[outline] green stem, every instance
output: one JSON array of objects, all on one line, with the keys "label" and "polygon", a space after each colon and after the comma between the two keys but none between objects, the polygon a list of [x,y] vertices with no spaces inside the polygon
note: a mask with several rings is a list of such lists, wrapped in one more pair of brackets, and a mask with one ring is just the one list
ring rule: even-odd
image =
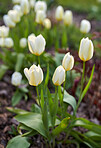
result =
[{"label": "green stem", "polygon": [[38,86],[36,86],[36,89],[38,98],[38,102],[41,108],[40,100],[39,93],[39,91]]},{"label": "green stem", "polygon": [[38,56],[38,63],[40,66],[40,56]]},{"label": "green stem", "polygon": [[82,94],[84,82],[85,69],[85,62],[83,62],[83,70],[81,82],[81,90],[80,95],[77,106],[76,105],[76,109],[74,113],[76,115],[77,110],[82,100]]}]

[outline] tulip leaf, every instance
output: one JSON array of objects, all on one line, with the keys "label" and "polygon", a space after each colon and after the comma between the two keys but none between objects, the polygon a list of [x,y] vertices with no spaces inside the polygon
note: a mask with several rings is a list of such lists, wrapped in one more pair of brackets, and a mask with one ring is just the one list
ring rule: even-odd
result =
[{"label": "tulip leaf", "polygon": [[66,104],[67,103],[72,106],[72,107],[75,112],[76,106],[76,101],[74,97],[69,94],[65,91],[64,92],[64,96],[63,100]]},{"label": "tulip leaf", "polygon": [[13,113],[18,114],[25,114],[29,112],[18,108],[10,107],[6,107],[7,110]]},{"label": "tulip leaf", "polygon": [[17,55],[17,60],[15,68],[15,71],[20,71],[23,64],[24,58],[24,54],[20,53]]},{"label": "tulip leaf", "polygon": [[9,68],[5,65],[1,65],[0,68],[0,81],[4,75],[8,69]]},{"label": "tulip leaf", "polygon": [[20,101],[23,95],[24,94],[18,91],[16,91],[13,96],[12,99],[12,106],[13,106],[17,105]]},{"label": "tulip leaf", "polygon": [[86,136],[90,138],[95,141],[100,142],[101,142],[101,134],[98,134],[94,132],[91,131],[87,131],[89,132],[85,133],[85,137]]},{"label": "tulip leaf", "polygon": [[46,135],[44,126],[42,120],[42,115],[38,113],[30,113],[32,112],[25,114],[21,115],[17,115],[15,118],[17,121],[22,123],[31,128],[35,130],[45,137],[48,137]]},{"label": "tulip leaf", "polygon": [[45,88],[48,84],[49,78],[49,63],[47,66],[47,72],[45,82]]},{"label": "tulip leaf", "polygon": [[19,136],[17,136],[10,140],[8,143],[6,148],[15,148],[13,147],[18,148],[29,148],[30,144],[29,142],[28,142],[26,137],[22,137],[21,135]]}]

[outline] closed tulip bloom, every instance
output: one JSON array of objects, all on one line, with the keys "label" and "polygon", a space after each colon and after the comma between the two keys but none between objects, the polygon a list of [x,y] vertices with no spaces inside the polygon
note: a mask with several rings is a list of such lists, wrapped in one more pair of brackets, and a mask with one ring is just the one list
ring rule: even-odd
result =
[{"label": "closed tulip bloom", "polygon": [[64,24],[69,26],[69,25],[73,24],[73,16],[72,11],[68,10],[66,10],[64,16]]},{"label": "closed tulip bloom", "polygon": [[5,43],[5,39],[4,38],[0,38],[0,47],[4,47]]},{"label": "closed tulip bloom", "polygon": [[20,4],[21,0],[12,0],[12,3],[15,4]]},{"label": "closed tulip bloom", "polygon": [[47,19],[44,19],[43,25],[44,25],[46,29],[50,29],[51,27],[51,23],[50,19],[46,18]]},{"label": "closed tulip bloom", "polygon": [[38,12],[37,10],[36,17],[36,22],[39,24],[43,24],[44,20],[46,17],[46,13],[44,11],[40,10]]},{"label": "closed tulip bloom", "polygon": [[64,14],[64,10],[62,6],[58,6],[56,9],[55,16],[57,21],[59,21],[63,20]]},{"label": "closed tulip bloom", "polygon": [[91,29],[91,25],[89,21],[87,20],[82,20],[80,26],[80,31],[83,33],[88,33],[90,30]]},{"label": "closed tulip bloom", "polygon": [[8,15],[14,23],[18,23],[20,20],[20,15],[18,11],[16,10],[9,10],[8,13]]},{"label": "closed tulip bloom", "polygon": [[21,84],[22,76],[20,72],[14,72],[12,75],[11,79],[11,83],[15,86],[19,86]]},{"label": "closed tulip bloom", "polygon": [[65,71],[63,67],[63,65],[62,67],[61,65],[57,67],[53,75],[53,76],[52,80],[54,85],[58,86],[62,84],[65,80]]},{"label": "closed tulip bloom", "polygon": [[38,86],[40,83],[41,85],[41,83],[43,80],[43,72],[39,65],[37,66],[33,64],[29,69],[27,68],[24,69],[24,73],[28,80],[30,85],[34,86]]},{"label": "closed tulip bloom", "polygon": [[91,40],[89,40],[88,36],[87,38],[83,38],[81,41],[79,51],[79,56],[82,61],[86,61],[90,60],[93,56],[94,48],[93,44]]},{"label": "closed tulip bloom", "polygon": [[30,10],[30,8],[28,0],[21,0],[21,9],[23,14],[28,14]]},{"label": "closed tulip bloom", "polygon": [[4,20],[5,25],[11,28],[15,27],[16,26],[15,21],[14,23],[8,15],[4,15],[3,18],[3,22]]},{"label": "closed tulip bloom", "polygon": [[29,0],[30,9],[31,7],[33,9],[35,5],[35,1],[37,0]]},{"label": "closed tulip bloom", "polygon": [[5,47],[9,48],[13,47],[14,43],[12,38],[8,37],[10,38],[5,38],[5,44],[4,42],[5,46]]},{"label": "closed tulip bloom", "polygon": [[19,14],[20,18],[23,14],[21,8],[21,6],[19,5],[14,5],[13,10],[16,10]]},{"label": "closed tulip bloom", "polygon": [[7,37],[9,33],[9,27],[4,26],[0,26],[0,37]]},{"label": "closed tulip bloom", "polygon": [[33,34],[29,36],[28,39],[28,43],[29,49],[31,53],[37,55],[38,56],[42,54],[44,52],[45,48],[46,42],[43,36],[42,35],[38,35],[36,38],[35,35],[34,36]]},{"label": "closed tulip bloom", "polygon": [[21,48],[25,48],[27,45],[27,39],[25,38],[21,38],[20,41],[20,46]]},{"label": "closed tulip bloom", "polygon": [[64,57],[62,63],[62,65],[66,71],[68,71],[72,69],[74,65],[74,57],[71,55],[70,55],[69,51]]},{"label": "closed tulip bloom", "polygon": [[47,8],[46,2],[42,1],[37,1],[35,4],[35,12],[39,11],[40,10],[41,10],[45,12],[46,12]]}]

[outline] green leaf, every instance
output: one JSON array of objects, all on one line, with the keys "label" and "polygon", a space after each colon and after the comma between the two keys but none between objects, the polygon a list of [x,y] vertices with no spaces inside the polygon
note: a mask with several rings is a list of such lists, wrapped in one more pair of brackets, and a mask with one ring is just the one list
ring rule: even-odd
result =
[{"label": "green leaf", "polygon": [[85,133],[85,137],[86,136],[90,138],[95,141],[101,142],[101,135],[91,131],[89,131]]},{"label": "green leaf", "polygon": [[47,72],[45,82],[45,88],[48,84],[49,78],[49,63],[47,66]]},{"label": "green leaf", "polygon": [[66,104],[67,103],[72,106],[72,107],[75,112],[76,106],[76,101],[74,97],[69,94],[65,91],[64,92],[64,96],[63,100]]},{"label": "green leaf", "polygon": [[26,87],[22,87],[18,89],[25,93],[28,93],[29,91]]},{"label": "green leaf", "polygon": [[24,58],[24,54],[20,53],[17,55],[17,60],[15,68],[15,71],[20,71],[23,64]]},{"label": "green leaf", "polygon": [[5,65],[1,65],[0,68],[0,81],[4,75],[8,69],[9,68]]},{"label": "green leaf", "polygon": [[25,114],[29,112],[18,108],[8,107],[6,107],[7,110],[13,113],[18,114]]},{"label": "green leaf", "polygon": [[41,106],[42,110],[44,106],[44,97],[43,92],[43,88],[41,86]]},{"label": "green leaf", "polygon": [[37,113],[41,113],[41,111],[40,107],[36,104],[32,104],[31,109],[31,111]]},{"label": "green leaf", "polygon": [[35,130],[45,137],[47,137],[45,133],[45,129],[42,121],[42,115],[38,113],[30,113],[32,112],[25,114],[21,115],[17,115],[15,118],[17,121],[22,123],[31,128]]},{"label": "green leaf", "polygon": [[17,91],[16,91],[13,96],[12,99],[12,106],[13,106],[17,105],[20,101],[23,95],[21,92]]},{"label": "green leaf", "polygon": [[17,136],[10,140],[8,143],[6,148],[29,148],[30,144],[27,140],[27,138],[26,137],[22,137],[21,135],[19,136]]}]

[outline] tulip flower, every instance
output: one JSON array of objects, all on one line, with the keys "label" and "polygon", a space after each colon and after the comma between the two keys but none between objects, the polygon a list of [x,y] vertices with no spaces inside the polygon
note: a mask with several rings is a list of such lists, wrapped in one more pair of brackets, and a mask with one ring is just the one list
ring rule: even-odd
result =
[{"label": "tulip flower", "polygon": [[8,13],[8,15],[10,18],[14,23],[18,23],[20,20],[20,15],[18,11],[16,10],[9,10]]},{"label": "tulip flower", "polygon": [[10,38],[5,38],[5,39],[4,43],[5,47],[9,48],[13,47],[14,43],[12,39],[13,38],[8,37]]},{"label": "tulip flower", "polygon": [[51,27],[51,23],[50,19],[46,18],[47,19],[44,19],[43,25],[44,25],[46,29],[50,29]]},{"label": "tulip flower", "polygon": [[15,86],[19,86],[21,84],[22,76],[20,72],[14,72],[12,75],[11,79],[11,83]]},{"label": "tulip flower", "polygon": [[57,21],[59,21],[63,20],[64,14],[64,10],[62,6],[58,6],[56,9],[55,16]]},{"label": "tulip flower", "polygon": [[15,4],[20,4],[21,0],[12,0],[12,3]]},{"label": "tulip flower", "polygon": [[25,38],[21,38],[20,41],[20,46],[21,48],[25,48],[27,45],[27,39]]},{"label": "tulip flower", "polygon": [[5,43],[5,39],[4,38],[0,38],[0,47],[4,47]]},{"label": "tulip flower", "polygon": [[35,5],[35,1],[37,0],[29,0],[30,9],[31,7],[33,9]]},{"label": "tulip flower", "polygon": [[90,30],[91,29],[91,25],[89,21],[87,20],[82,20],[80,26],[80,31],[83,33],[88,33]]},{"label": "tulip flower", "polygon": [[33,64],[29,69],[27,68],[24,69],[24,73],[28,80],[30,85],[34,86],[38,86],[40,83],[41,85],[41,83],[43,80],[43,72],[39,65],[37,66]]},{"label": "tulip flower", "polygon": [[38,56],[42,54],[44,52],[45,48],[46,42],[43,36],[42,35],[38,35],[36,38],[34,34],[31,34],[28,38],[28,43],[29,49],[31,53],[37,55]]},{"label": "tulip flower", "polygon": [[9,27],[4,26],[0,26],[0,37],[4,37],[4,38],[8,36],[9,32]]},{"label": "tulip flower", "polygon": [[8,15],[4,15],[3,18],[3,22],[4,20],[5,25],[11,28],[15,27],[16,26],[15,21],[14,23]]},{"label": "tulip flower", "polygon": [[46,12],[47,8],[46,2],[42,1],[37,1],[35,4],[35,12],[39,11],[40,10],[41,10],[45,12]]},{"label": "tulip flower", "polygon": [[46,19],[46,14],[43,10],[39,10],[38,12],[37,10],[36,17],[36,22],[39,24],[43,24],[45,17]]},{"label": "tulip flower", "polygon": [[65,80],[65,71],[63,67],[63,65],[62,67],[61,65],[57,67],[53,75],[53,76],[52,80],[54,85],[58,86],[62,84]]},{"label": "tulip flower", "polygon": [[72,69],[74,65],[74,57],[71,55],[70,55],[69,51],[64,57],[62,63],[63,68],[67,71],[68,71]]},{"label": "tulip flower", "polygon": [[88,36],[87,38],[83,38],[80,43],[79,54],[80,59],[85,62],[86,61],[90,60],[93,56],[94,48],[93,44],[91,40],[89,40]]},{"label": "tulip flower", "polygon": [[20,18],[23,14],[21,8],[21,6],[19,5],[14,5],[13,10],[16,10],[19,14]]},{"label": "tulip flower", "polygon": [[72,11],[68,10],[66,10],[64,14],[64,24],[69,26],[70,25],[73,23],[73,16]]},{"label": "tulip flower", "polygon": [[30,8],[28,0],[21,0],[21,4],[19,5],[21,5],[21,9],[23,14],[28,14],[30,10]]}]

